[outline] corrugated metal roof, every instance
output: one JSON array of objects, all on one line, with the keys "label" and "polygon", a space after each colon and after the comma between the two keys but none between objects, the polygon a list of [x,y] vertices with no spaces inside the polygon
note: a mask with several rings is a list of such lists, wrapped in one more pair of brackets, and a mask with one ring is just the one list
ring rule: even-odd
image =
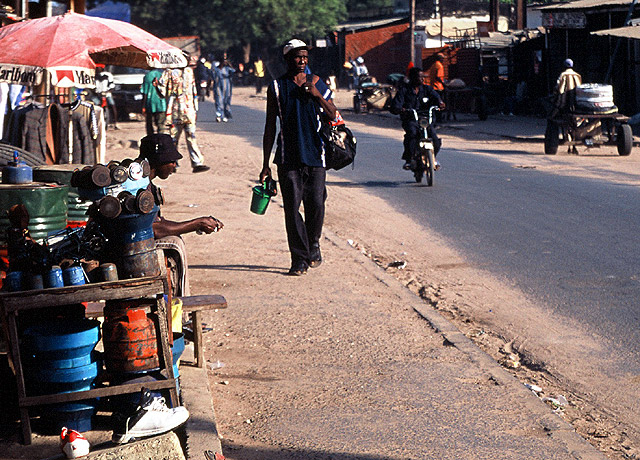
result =
[{"label": "corrugated metal roof", "polygon": [[[629,8],[633,0],[578,0],[572,2],[550,5],[543,6],[535,9],[546,11],[551,10],[565,10],[588,9],[607,9],[623,7]],[[638,3],[637,7],[640,7]]]},{"label": "corrugated metal roof", "polygon": [[336,28],[336,30],[341,31],[355,31],[377,27],[391,24],[405,20],[408,24],[410,19],[406,16],[395,16],[397,17],[375,19],[373,20],[359,21],[355,21],[343,23],[339,24]]},{"label": "corrugated metal roof", "polygon": [[619,28],[602,30],[598,31],[592,32],[593,35],[604,36],[612,36],[619,37],[636,39],[640,39],[640,26],[629,26]]}]

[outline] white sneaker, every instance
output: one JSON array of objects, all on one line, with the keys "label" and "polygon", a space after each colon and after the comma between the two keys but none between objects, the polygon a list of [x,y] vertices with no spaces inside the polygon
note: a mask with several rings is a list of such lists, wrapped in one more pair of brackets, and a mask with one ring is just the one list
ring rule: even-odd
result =
[{"label": "white sneaker", "polygon": [[224,117],[222,118],[222,122],[226,122],[224,123],[228,122],[228,118]]},{"label": "white sneaker", "polygon": [[82,434],[74,430],[63,427],[61,431],[60,440],[60,447],[62,452],[70,459],[82,457],[88,455],[90,450],[90,443]]},{"label": "white sneaker", "polygon": [[143,406],[138,408],[135,414],[127,418],[123,426],[115,429],[112,437],[112,441],[117,444],[123,444],[128,442],[134,438],[140,438],[152,436],[164,433],[174,429],[186,422],[189,416],[189,412],[185,407],[181,406],[174,408],[167,408],[164,398],[160,397],[155,397],[145,402]]}]

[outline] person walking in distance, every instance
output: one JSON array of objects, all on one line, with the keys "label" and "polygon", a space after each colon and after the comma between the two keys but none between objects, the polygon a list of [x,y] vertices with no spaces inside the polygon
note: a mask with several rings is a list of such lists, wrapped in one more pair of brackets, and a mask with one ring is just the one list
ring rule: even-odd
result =
[{"label": "person walking in distance", "polygon": [[143,96],[143,109],[146,121],[146,132],[148,136],[155,133],[163,134],[166,130],[166,110],[167,108],[166,101],[158,87],[159,81],[162,76],[162,71],[158,69],[153,69],[145,75],[141,89]]},{"label": "person walking in distance", "polygon": [[232,118],[231,109],[232,87],[233,89],[232,79],[233,75],[236,71],[231,65],[225,55],[219,66],[218,78],[219,92],[220,90],[219,99],[221,106],[218,112],[222,114],[222,121],[225,122]]},{"label": "person walking in distance", "polygon": [[197,90],[193,71],[189,66],[182,69],[166,69],[161,77],[159,87],[162,93],[167,99],[167,118],[171,123],[171,135],[177,147],[182,132],[184,131],[193,173],[208,171],[210,168],[204,164],[204,159],[196,140],[196,122],[198,107]]},{"label": "person walking in distance", "polygon": [[[294,276],[306,274],[308,267],[318,267],[322,261],[319,242],[325,213],[326,188],[325,183],[326,175],[323,143],[319,131],[321,115],[333,120],[336,116],[336,108],[332,100],[333,93],[317,75],[306,75],[309,47],[300,39],[292,39],[282,48],[287,67],[287,73],[274,81],[267,88],[267,102],[266,119],[263,140],[263,167],[259,176],[261,182],[272,175],[269,165],[273,146],[276,139],[276,119],[280,117],[280,129],[274,161],[276,165],[284,207],[286,233],[291,257],[291,267],[288,274]],[[304,220],[300,212],[301,202],[304,206]]]},{"label": "person walking in distance", "polygon": [[264,80],[265,76],[265,71],[264,64],[261,58],[262,57],[258,57],[254,63],[254,74],[256,89],[256,94],[261,94]]}]

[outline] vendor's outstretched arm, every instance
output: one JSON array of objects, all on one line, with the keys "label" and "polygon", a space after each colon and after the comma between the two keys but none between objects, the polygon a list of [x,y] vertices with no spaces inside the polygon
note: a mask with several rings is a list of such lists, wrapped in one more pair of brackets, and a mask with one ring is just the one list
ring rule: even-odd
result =
[{"label": "vendor's outstretched arm", "polygon": [[182,222],[176,222],[161,218],[153,224],[154,237],[157,239],[169,236],[179,236],[186,233],[195,232],[200,232],[208,234],[216,232],[224,227],[223,223],[211,216],[205,216]]}]

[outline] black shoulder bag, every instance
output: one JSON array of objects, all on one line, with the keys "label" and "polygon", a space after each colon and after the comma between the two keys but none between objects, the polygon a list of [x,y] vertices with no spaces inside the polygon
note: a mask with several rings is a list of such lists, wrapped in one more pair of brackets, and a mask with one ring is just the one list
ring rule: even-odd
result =
[{"label": "black shoulder bag", "polygon": [[[339,170],[353,163],[356,155],[357,141],[350,129],[343,123],[338,125],[333,124],[322,110],[320,110],[321,126],[320,132],[325,148],[325,161],[326,169],[330,169]],[[313,82],[313,75],[308,75],[307,80]]]}]

